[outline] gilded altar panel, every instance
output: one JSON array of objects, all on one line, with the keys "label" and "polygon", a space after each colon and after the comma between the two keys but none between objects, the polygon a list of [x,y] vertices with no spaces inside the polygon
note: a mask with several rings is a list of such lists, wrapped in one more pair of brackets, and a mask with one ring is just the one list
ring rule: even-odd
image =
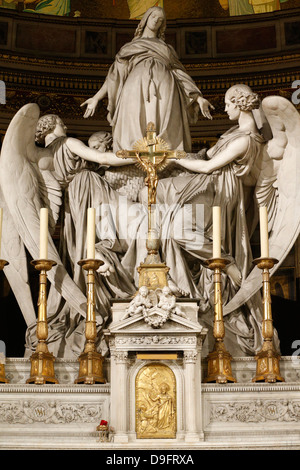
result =
[{"label": "gilded altar panel", "polygon": [[136,430],[138,439],[149,439],[162,438],[169,439],[176,438],[176,424],[177,420],[176,405],[176,380],[174,374],[170,368],[162,364],[153,363],[145,366],[140,370],[136,378],[135,390],[136,396]]}]

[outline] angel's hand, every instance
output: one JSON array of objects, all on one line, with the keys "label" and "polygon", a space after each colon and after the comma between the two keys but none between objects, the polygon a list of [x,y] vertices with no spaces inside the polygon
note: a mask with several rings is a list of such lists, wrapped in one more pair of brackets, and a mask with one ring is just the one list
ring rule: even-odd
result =
[{"label": "angel's hand", "polygon": [[94,115],[98,103],[98,99],[94,97],[92,97],[87,100],[80,105],[82,107],[86,105],[88,105],[84,114],[84,118],[87,118]]},{"label": "angel's hand", "polygon": [[210,109],[213,110],[215,109],[213,105],[207,100],[204,98],[200,96],[199,96],[197,100],[198,103],[203,116],[209,119],[212,119],[211,112],[210,114]]},{"label": "angel's hand", "polygon": [[111,274],[115,272],[115,270],[113,266],[108,262],[105,260],[103,264],[98,268],[97,272],[103,276],[107,277],[111,275]]}]

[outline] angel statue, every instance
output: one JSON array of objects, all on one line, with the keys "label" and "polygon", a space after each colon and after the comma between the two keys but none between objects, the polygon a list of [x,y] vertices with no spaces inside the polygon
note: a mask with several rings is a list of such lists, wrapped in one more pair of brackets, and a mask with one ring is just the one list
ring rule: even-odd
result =
[{"label": "angel statue", "polygon": [[[47,274],[51,284],[48,301],[49,350],[59,357],[75,357],[82,352],[84,343],[84,320],[86,313],[86,287],[84,275],[77,263],[86,256],[86,215],[88,207],[99,207],[102,203],[118,204],[118,193],[113,191],[110,186],[98,173],[98,168],[132,163],[131,159],[121,160],[110,152],[101,152],[94,148],[90,148],[78,139],[67,137],[65,125],[57,115],[40,116],[39,107],[35,104],[29,104],[21,108],[12,120],[7,130],[3,143],[0,161],[0,187],[1,205],[4,209],[4,217],[2,243],[2,254],[10,264],[4,270],[25,319],[27,326],[26,353],[30,354],[35,344],[36,313],[32,300],[27,268],[26,249],[34,260],[39,258],[39,212],[41,207],[47,207],[49,211],[49,245],[48,256],[58,264]],[[115,289],[114,276],[122,280],[122,292],[128,296],[134,292],[128,275],[117,262],[115,253],[106,252],[110,262],[97,250],[96,256],[102,259],[107,268],[114,266],[111,273]],[[109,299],[111,295],[101,276],[97,276],[97,283],[101,286],[97,290],[96,308],[97,312],[96,319],[99,329],[108,313]],[[60,214],[62,218],[61,246],[59,252],[53,242],[52,235]]]},{"label": "angel statue", "polygon": [[86,100],[81,106],[87,106],[83,117],[87,118],[94,115],[98,103],[107,95],[108,101],[108,120],[112,128],[114,152],[124,149],[131,149],[136,141],[145,136],[147,123],[153,121],[158,136],[168,143],[171,149],[190,151],[191,147],[189,124],[197,123],[199,108],[205,117],[211,119],[210,110],[215,108],[203,97],[201,92],[180,62],[174,49],[164,41],[164,34],[166,27],[166,19],[164,10],[159,7],[151,7],[144,14],[136,30],[133,40],[123,46],[116,56],[103,85],[93,97]]},{"label": "angel statue", "polygon": [[[157,205],[171,208],[163,213],[161,224],[165,234],[161,238],[162,257],[170,269],[170,277],[188,296],[201,299],[201,314],[198,320],[209,325],[212,321],[211,309],[213,305],[213,274],[203,263],[212,256],[212,206],[221,206],[222,214],[221,232],[222,246],[222,256],[230,261],[226,271],[223,275],[223,291],[224,314],[228,347],[235,355],[254,354],[262,347],[261,323],[262,315],[260,289],[262,284],[261,271],[253,266],[250,239],[258,223],[258,206],[267,206],[269,217],[269,232],[270,256],[280,260],[271,273],[280,265],[292,247],[299,233],[300,223],[300,193],[298,189],[300,168],[297,157],[300,147],[300,117],[293,104],[284,98],[276,96],[266,97],[261,103],[259,97],[247,85],[239,84],[231,87],[225,94],[225,109],[230,119],[239,123],[223,134],[215,145],[202,158],[178,160],[177,164],[191,172],[190,174],[160,180],[157,187]],[[183,231],[177,230],[175,222],[180,212],[201,205],[203,217],[198,217],[190,227],[183,227]],[[267,142],[260,131],[262,116],[272,131]],[[202,235],[201,242],[195,236],[198,232]],[[279,348],[278,337],[275,344]]]}]

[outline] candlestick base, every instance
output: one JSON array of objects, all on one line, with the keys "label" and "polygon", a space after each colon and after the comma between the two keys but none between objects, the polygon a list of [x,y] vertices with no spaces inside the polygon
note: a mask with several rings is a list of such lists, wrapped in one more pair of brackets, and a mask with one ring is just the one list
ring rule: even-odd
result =
[{"label": "candlestick base", "polygon": [[229,382],[236,382],[236,380],[232,374],[231,363],[232,357],[225,347],[223,340],[225,336],[225,327],[223,317],[222,295],[221,286],[221,271],[229,264],[228,260],[221,258],[213,258],[206,261],[208,268],[214,270],[214,282],[215,286],[214,293],[214,316],[213,333],[215,340],[213,351],[209,353],[207,357],[208,365],[208,374],[204,381],[205,383],[212,382],[223,384]]},{"label": "candlestick base", "polygon": [[30,358],[31,362],[31,374],[29,379],[27,379],[26,383],[31,384],[37,384],[37,385],[53,383],[54,385],[59,383],[55,376],[54,367],[55,358],[54,358],[53,354],[49,352],[46,344],[39,343],[36,352],[32,354]]},{"label": "candlestick base", "polygon": [[90,351],[88,352],[83,352],[79,357],[79,372],[78,377],[75,381],[76,384],[98,384],[96,383],[102,384],[106,383],[106,379],[103,376],[103,363],[104,359],[101,354],[95,351]]},{"label": "candlestick base", "polygon": [[[6,364],[2,363],[0,365],[0,383],[9,383],[9,381],[6,377],[5,370],[5,365]],[[0,259],[0,268],[1,272],[3,270],[5,266],[9,264],[8,261]]]},{"label": "candlestick base", "polygon": [[279,362],[280,356],[275,350],[273,342],[273,336],[274,334],[271,305],[271,298],[269,276],[269,271],[278,261],[274,258],[261,257],[254,260],[253,263],[259,267],[262,271],[263,281],[263,316],[262,327],[263,345],[261,350],[255,357],[257,364],[255,377],[251,380],[254,382],[266,382],[271,383],[284,381],[280,374]]},{"label": "candlestick base", "polygon": [[207,377],[204,380],[205,383],[213,382],[223,384],[230,382],[234,383],[237,380],[233,377],[232,372],[231,363],[232,357],[225,347],[223,341],[216,341],[214,347],[213,351],[209,353],[207,357],[208,365]]},{"label": "candlestick base", "polygon": [[6,377],[5,370],[5,366],[4,364],[0,364],[0,383],[9,383],[9,381]]},{"label": "candlestick base", "polygon": [[263,346],[261,350],[255,357],[257,363],[256,370],[256,374],[252,381],[253,382],[265,382],[269,383],[282,382],[286,381],[280,376],[280,368],[279,366],[280,356],[274,349],[273,342],[265,340]]}]

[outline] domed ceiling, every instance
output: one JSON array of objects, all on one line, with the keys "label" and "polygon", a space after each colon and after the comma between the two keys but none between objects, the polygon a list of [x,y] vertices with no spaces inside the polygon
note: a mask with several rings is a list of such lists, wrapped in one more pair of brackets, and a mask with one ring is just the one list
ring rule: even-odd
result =
[{"label": "domed ceiling", "polygon": [[76,17],[79,16],[86,18],[110,18],[121,19],[138,18],[150,7],[156,5],[163,6],[166,12],[168,19],[185,18],[207,18],[235,16],[249,14],[256,14],[280,10],[300,7],[300,0],[192,0],[121,0],[38,0],[21,2],[17,0],[0,0],[0,7],[34,13]]}]

